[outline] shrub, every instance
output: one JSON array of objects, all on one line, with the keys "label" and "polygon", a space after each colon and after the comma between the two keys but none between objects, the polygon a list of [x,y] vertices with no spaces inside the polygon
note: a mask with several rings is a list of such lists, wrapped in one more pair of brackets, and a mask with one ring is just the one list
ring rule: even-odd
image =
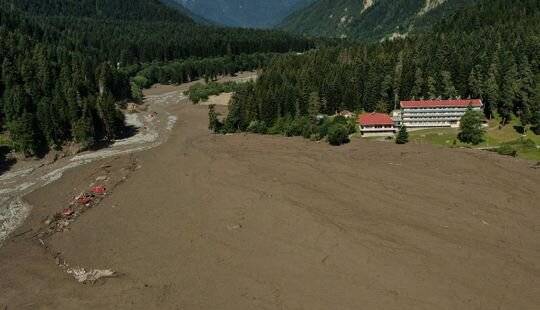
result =
[{"label": "shrub", "polygon": [[498,148],[497,148],[496,152],[501,155],[516,157],[517,155],[517,150],[513,147],[510,145],[506,144],[504,145],[503,145]]},{"label": "shrub", "polygon": [[346,126],[342,124],[333,124],[328,130],[328,142],[332,145],[336,146],[349,142],[349,136],[348,131]]},{"label": "shrub", "polygon": [[289,118],[285,118],[281,117],[283,118],[278,118],[270,128],[268,129],[268,133],[271,134],[277,135],[278,134],[284,134],[285,130],[285,127],[289,125],[287,124],[291,121],[290,120]]},{"label": "shrub", "polygon": [[252,121],[249,125],[247,129],[248,132],[260,134],[266,134],[268,130],[267,126],[266,125],[263,121]]},{"label": "shrub", "polygon": [[138,86],[142,89],[147,88],[151,86],[152,82],[144,76],[138,75],[132,79],[132,82]]}]

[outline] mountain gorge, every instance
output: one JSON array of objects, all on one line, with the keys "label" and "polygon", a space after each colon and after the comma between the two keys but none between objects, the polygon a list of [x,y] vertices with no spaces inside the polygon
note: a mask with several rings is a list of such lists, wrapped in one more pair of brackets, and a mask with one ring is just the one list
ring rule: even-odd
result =
[{"label": "mountain gorge", "polygon": [[294,11],[302,8],[312,3],[315,0],[275,0],[271,1],[265,0],[165,0],[168,1],[175,1],[183,6],[195,14],[211,21],[217,24],[234,27],[257,28],[268,28],[277,24]]},{"label": "mountain gorge", "polygon": [[371,41],[405,36],[412,32],[428,28],[445,17],[462,8],[473,4],[476,0],[362,0],[319,0],[311,5],[290,15],[281,23],[280,27],[288,31],[314,36],[346,37]]}]

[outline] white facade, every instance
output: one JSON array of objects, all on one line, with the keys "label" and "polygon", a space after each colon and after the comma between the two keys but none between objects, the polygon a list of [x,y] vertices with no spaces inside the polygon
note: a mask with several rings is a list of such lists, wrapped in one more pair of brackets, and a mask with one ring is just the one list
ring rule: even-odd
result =
[{"label": "white facade", "polygon": [[[469,107],[416,107],[414,108],[403,108],[401,111],[401,120],[402,124],[409,128],[421,128],[444,127],[459,127],[460,120]],[[477,111],[481,111],[481,107],[473,107],[473,110]]]},{"label": "white facade", "polygon": [[389,136],[394,136],[396,129],[394,125],[371,125],[363,126],[359,125],[359,128],[362,136],[366,137]]}]

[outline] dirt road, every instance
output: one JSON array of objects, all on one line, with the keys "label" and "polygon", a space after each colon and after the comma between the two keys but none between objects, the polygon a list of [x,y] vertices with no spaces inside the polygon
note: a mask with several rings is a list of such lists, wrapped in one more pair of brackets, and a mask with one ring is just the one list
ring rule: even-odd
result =
[{"label": "dirt road", "polygon": [[[538,309],[540,299],[540,170],[531,168],[530,163],[485,152],[437,148],[426,145],[398,145],[357,140],[338,148],[301,139],[251,135],[212,136],[207,130],[207,107],[178,104],[169,110],[179,118],[166,143],[150,150],[100,161],[68,171],[61,179],[27,196],[26,200],[35,207],[29,218],[0,251],[0,309],[59,309],[381,309]],[[101,203],[84,214],[65,231],[44,239],[45,249],[28,230],[38,227],[46,216],[55,212],[78,191],[87,187],[103,174],[114,180],[115,188]],[[94,284],[80,284],[59,269],[51,253],[58,253],[73,266],[89,268],[110,268],[120,273],[120,277],[98,281]]]}]

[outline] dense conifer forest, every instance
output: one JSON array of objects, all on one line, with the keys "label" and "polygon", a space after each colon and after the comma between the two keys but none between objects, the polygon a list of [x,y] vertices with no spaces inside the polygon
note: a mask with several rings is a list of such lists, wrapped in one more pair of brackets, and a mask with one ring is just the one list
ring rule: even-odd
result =
[{"label": "dense conifer forest", "polygon": [[226,121],[226,131],[247,130],[251,124],[258,124],[257,128],[271,127],[285,119],[291,122],[322,113],[331,115],[341,110],[388,112],[397,107],[401,99],[422,98],[480,98],[484,101],[486,118],[500,117],[502,124],[508,123],[512,118],[518,118],[524,126],[531,124],[537,128],[540,122],[540,3],[536,0],[484,0],[475,5],[462,10],[437,24],[431,32],[393,41],[373,44],[361,44],[347,48],[324,48],[301,55],[291,55],[275,59],[260,77],[257,83],[236,94],[230,107],[230,113]]},{"label": "dense conifer forest", "polygon": [[28,156],[43,154],[52,148],[59,148],[68,141],[76,141],[88,147],[123,135],[123,117],[117,108],[117,102],[134,97],[140,97],[140,88],[154,82],[181,82],[206,75],[211,76],[238,69],[256,69],[272,52],[300,51],[314,47],[312,42],[280,32],[256,30],[230,29],[199,25],[183,14],[164,5],[157,0],[99,0],[68,1],[64,0],[11,0],[0,3],[0,54],[2,61],[0,84],[0,134],[9,133],[9,139],[14,148]]}]

